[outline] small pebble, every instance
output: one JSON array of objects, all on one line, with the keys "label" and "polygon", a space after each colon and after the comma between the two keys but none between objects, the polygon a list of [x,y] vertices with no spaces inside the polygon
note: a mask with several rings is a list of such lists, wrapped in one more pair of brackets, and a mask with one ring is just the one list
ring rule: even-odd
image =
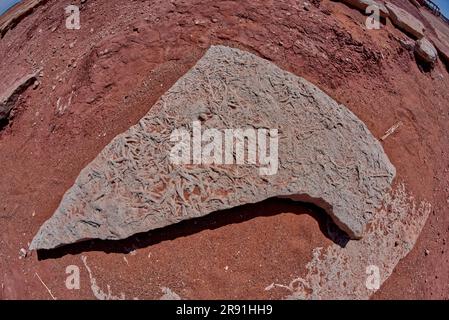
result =
[{"label": "small pebble", "polygon": [[21,248],[19,252],[19,258],[21,259],[26,257],[27,255],[27,251],[23,248]]}]

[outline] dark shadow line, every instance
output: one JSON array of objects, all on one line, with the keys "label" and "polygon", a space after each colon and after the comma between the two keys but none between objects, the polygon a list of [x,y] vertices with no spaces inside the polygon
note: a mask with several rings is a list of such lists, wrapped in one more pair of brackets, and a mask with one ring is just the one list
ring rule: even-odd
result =
[{"label": "dark shadow line", "polygon": [[84,252],[101,251],[107,253],[128,253],[136,249],[145,248],[166,241],[174,240],[183,237],[198,233],[205,230],[214,230],[227,225],[236,224],[251,220],[258,217],[271,217],[282,213],[307,214],[314,218],[317,222],[322,233],[329,239],[340,246],[344,248],[350,239],[347,234],[339,229],[324,210],[312,204],[292,201],[288,199],[273,198],[253,204],[248,204],[225,210],[217,211],[202,217],[187,220],[162,228],[142,233],[136,234],[126,239],[120,240],[103,240],[93,239],[71,244],[48,250],[38,250],[38,260],[55,259],[68,255],[76,255]]}]

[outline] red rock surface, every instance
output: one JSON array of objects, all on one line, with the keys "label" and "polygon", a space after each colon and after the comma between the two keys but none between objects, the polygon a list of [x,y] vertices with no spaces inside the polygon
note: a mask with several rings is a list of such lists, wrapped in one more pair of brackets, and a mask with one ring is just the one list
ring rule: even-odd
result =
[{"label": "red rock surface", "polygon": [[[299,276],[311,258],[314,247],[327,247],[333,243],[326,235],[325,216],[314,208],[277,200],[237,208],[225,215],[218,213],[197,221],[187,222],[117,243],[84,243],[39,259],[36,254],[19,260],[19,250],[27,247],[40,225],[49,218],[78,174],[112,138],[138,121],[167,89],[192,66],[211,44],[224,44],[248,50],[314,83],[335,99],[346,104],[378,138],[389,128],[401,120],[404,124],[382,144],[397,170],[397,178],[417,200],[425,200],[432,204],[432,212],[415,248],[399,265],[374,298],[448,298],[449,280],[447,240],[449,235],[448,197],[449,147],[448,130],[449,72],[440,61],[431,73],[422,73],[410,52],[403,48],[398,40],[407,38],[388,22],[380,31],[364,30],[364,15],[342,4],[329,1],[313,1],[306,9],[301,1],[238,2],[228,1],[88,1],[81,6],[81,30],[65,30],[63,8],[71,2],[53,0],[39,7],[0,39],[0,88],[1,92],[34,67],[44,67],[38,88],[27,90],[21,97],[8,124],[0,133],[0,192],[2,199],[0,210],[0,298],[52,298],[37,277],[36,272],[57,298],[94,298],[88,272],[80,256],[84,256],[97,285],[105,292],[109,284],[113,295],[125,294],[127,298],[160,298],[164,293],[162,288],[169,288],[183,298],[284,298],[285,289],[264,290],[271,283],[287,283]],[[66,266],[79,265],[81,272],[81,289],[70,291],[64,286]],[[129,107],[117,108],[125,100]]]}]

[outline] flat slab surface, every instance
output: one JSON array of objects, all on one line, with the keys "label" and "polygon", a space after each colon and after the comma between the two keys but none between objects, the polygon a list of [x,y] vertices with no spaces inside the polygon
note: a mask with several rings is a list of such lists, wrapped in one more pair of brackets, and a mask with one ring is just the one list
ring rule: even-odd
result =
[{"label": "flat slab surface", "polygon": [[[309,82],[283,70],[271,63],[247,52],[222,46],[212,46],[198,63],[169,90],[136,125],[114,139],[81,173],[72,188],[68,190],[55,214],[41,228],[31,244],[31,249],[47,249],[87,239],[122,239],[138,233],[166,226],[184,220],[202,216],[218,210],[222,210],[279,196],[314,203],[324,208],[338,226],[354,238],[361,238],[366,224],[370,221],[383,196],[389,189],[396,172],[379,143],[360,120],[344,106],[339,104]],[[171,162],[170,153],[175,144],[169,138],[175,129],[191,130],[194,123],[200,123],[203,129],[278,129],[278,167],[275,174],[261,174],[262,165],[247,164],[241,165],[206,164],[178,165]]]},{"label": "flat slab surface", "polygon": [[411,14],[405,10],[391,3],[386,2],[386,6],[390,13],[390,17],[394,24],[400,29],[412,35],[417,38],[420,38],[424,36],[425,27],[424,27],[423,23]]}]

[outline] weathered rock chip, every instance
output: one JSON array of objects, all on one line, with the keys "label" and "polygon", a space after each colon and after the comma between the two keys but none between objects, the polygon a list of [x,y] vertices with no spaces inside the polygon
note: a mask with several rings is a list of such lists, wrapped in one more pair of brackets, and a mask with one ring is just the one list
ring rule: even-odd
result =
[{"label": "weathered rock chip", "polygon": [[365,13],[367,8],[370,6],[374,6],[378,8],[381,16],[385,18],[389,17],[389,12],[388,10],[383,3],[373,0],[339,0],[342,2],[350,6],[358,9]]},{"label": "weathered rock chip", "polygon": [[403,9],[398,7],[391,3],[387,2],[385,5],[390,13],[390,18],[395,26],[405,32],[419,39],[424,36],[425,28],[421,21],[420,21],[411,14]]},{"label": "weathered rock chip", "polygon": [[[247,52],[223,46],[213,46],[195,66],[174,84],[136,125],[114,138],[80,174],[71,188],[67,191],[55,213],[40,229],[30,245],[30,249],[47,249],[87,239],[122,239],[137,233],[163,227],[184,220],[203,216],[215,211],[250,203],[255,203],[271,197],[285,197],[314,203],[324,208],[340,228],[353,238],[362,238],[366,224],[372,219],[395,175],[395,170],[379,143],[360,120],[344,106],[336,102],[315,86],[303,79],[280,69],[272,63]],[[212,153],[205,152],[211,141],[219,141],[220,133],[230,129],[258,130],[257,148],[248,148],[248,159],[242,164],[236,164],[239,154],[238,147],[251,145],[251,138],[238,140],[235,145],[231,144],[231,152],[208,163],[207,154],[220,154],[219,150],[229,150],[226,142]],[[202,155],[197,153],[198,145],[186,143],[178,150],[181,141],[172,139],[174,131],[178,138],[187,133],[189,138],[203,134]],[[190,151],[190,147],[194,148],[191,164],[174,164],[173,150]],[[257,150],[258,161],[249,162],[251,151]],[[264,161],[262,155],[275,155],[270,162]],[[268,151],[263,148],[263,137],[267,139]],[[224,158],[230,164],[220,164]]]},{"label": "weathered rock chip", "polygon": [[437,49],[436,49],[430,41],[426,38],[422,38],[416,42],[415,49],[417,56],[425,62],[432,65],[437,61],[438,55]]}]

